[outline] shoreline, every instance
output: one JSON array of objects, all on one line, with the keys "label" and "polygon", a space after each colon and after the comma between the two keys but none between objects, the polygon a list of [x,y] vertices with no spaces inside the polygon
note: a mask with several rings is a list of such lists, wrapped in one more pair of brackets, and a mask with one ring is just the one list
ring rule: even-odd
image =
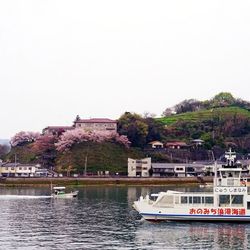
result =
[{"label": "shoreline", "polygon": [[47,186],[51,185],[76,186],[94,186],[98,185],[103,186],[107,185],[139,186],[151,186],[174,185],[197,185],[207,183],[213,183],[213,177],[202,177],[203,182],[199,181],[196,177],[177,177],[167,178],[163,177],[161,178],[155,177],[149,178],[137,177],[133,178],[129,177],[79,177],[77,178],[73,177],[43,178],[32,178],[24,177],[22,178],[8,178],[0,180],[0,186],[10,186],[14,187],[23,186]]}]

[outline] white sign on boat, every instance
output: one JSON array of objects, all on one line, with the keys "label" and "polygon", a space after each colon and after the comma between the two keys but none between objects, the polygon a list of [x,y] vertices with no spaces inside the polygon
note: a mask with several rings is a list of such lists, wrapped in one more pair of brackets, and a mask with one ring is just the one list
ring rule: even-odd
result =
[{"label": "white sign on boat", "polygon": [[247,188],[245,187],[215,187],[214,190],[215,193],[223,194],[222,193],[227,194],[236,193],[234,194],[238,193],[236,194],[247,192]]}]

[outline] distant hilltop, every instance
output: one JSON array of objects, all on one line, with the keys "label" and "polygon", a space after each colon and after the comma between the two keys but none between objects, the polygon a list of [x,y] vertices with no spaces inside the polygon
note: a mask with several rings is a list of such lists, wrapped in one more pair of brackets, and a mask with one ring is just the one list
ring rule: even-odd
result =
[{"label": "distant hilltop", "polygon": [[11,142],[7,139],[0,139],[0,144],[3,145],[9,145],[10,143]]}]

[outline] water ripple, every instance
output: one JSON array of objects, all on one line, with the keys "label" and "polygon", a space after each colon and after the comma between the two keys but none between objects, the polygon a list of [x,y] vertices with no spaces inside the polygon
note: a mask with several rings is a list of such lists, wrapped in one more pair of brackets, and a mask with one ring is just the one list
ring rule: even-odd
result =
[{"label": "water ripple", "polygon": [[[152,191],[141,187],[87,187],[79,189],[79,197],[75,199],[5,199],[0,200],[1,217],[0,230],[0,249],[47,249],[108,249],[119,249],[123,250],[134,249],[140,250],[163,249],[248,249],[250,237],[250,227],[248,224],[204,223],[176,223],[172,222],[158,223],[151,223],[141,219],[137,212],[132,209],[132,202],[142,193]],[[30,189],[5,189],[0,192],[1,195],[31,195],[37,196],[50,194],[48,189]]]}]

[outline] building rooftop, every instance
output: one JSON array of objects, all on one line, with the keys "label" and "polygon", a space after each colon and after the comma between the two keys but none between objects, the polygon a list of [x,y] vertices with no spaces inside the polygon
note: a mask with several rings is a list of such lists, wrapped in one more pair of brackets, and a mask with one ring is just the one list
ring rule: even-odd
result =
[{"label": "building rooftop", "polygon": [[92,118],[90,119],[76,119],[75,122],[80,123],[117,123],[117,121],[115,120],[110,119],[106,118]]}]

